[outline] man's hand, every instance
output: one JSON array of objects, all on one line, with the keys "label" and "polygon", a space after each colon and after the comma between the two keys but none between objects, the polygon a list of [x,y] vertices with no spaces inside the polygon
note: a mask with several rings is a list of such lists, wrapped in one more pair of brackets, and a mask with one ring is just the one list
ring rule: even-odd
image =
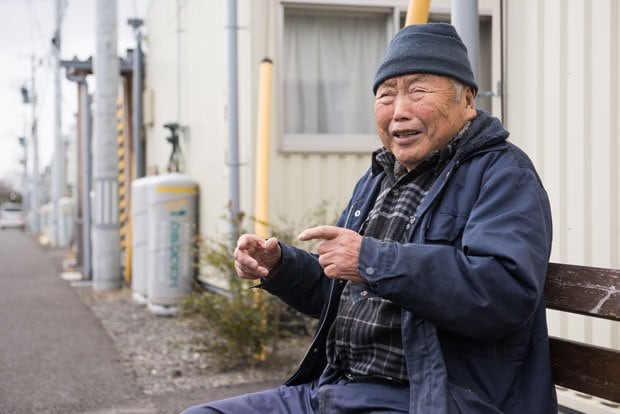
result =
[{"label": "man's hand", "polygon": [[256,235],[250,234],[244,234],[239,239],[234,252],[235,266],[236,271],[239,277],[246,279],[256,279],[267,276],[280,260],[282,252],[277,239],[272,237],[266,240]]},{"label": "man's hand", "polygon": [[299,236],[299,239],[303,241],[319,239],[323,240],[318,246],[319,262],[323,268],[325,275],[331,278],[348,280],[358,283],[363,283],[367,281],[359,274],[357,270],[359,254],[362,240],[362,236],[351,230],[333,226],[320,226],[304,230]]}]

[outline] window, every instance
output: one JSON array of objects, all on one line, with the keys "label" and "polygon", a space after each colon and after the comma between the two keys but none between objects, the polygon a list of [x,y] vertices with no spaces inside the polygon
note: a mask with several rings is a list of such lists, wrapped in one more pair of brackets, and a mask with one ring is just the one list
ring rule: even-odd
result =
[{"label": "window", "polygon": [[351,150],[351,145],[359,147],[362,151],[377,147],[373,110],[372,80],[377,67],[383,56],[387,42],[387,15],[374,13],[353,13],[313,11],[290,8],[285,10],[284,26],[283,125],[286,148],[303,150],[309,143],[313,149],[324,148],[329,151]]},{"label": "window", "polygon": [[[281,118],[282,138],[279,149],[286,152],[340,152],[344,153],[369,152],[380,146],[376,134],[373,111],[374,97],[371,90],[375,72],[385,52],[386,46],[399,27],[403,26],[406,12],[406,2],[396,2],[390,7],[386,7],[386,0],[376,4],[371,0],[359,0],[359,5],[343,6],[329,0],[307,0],[302,3],[295,0],[282,3],[280,44],[282,66],[281,89],[282,97]],[[480,32],[479,87],[477,106],[501,116],[501,98],[492,95],[499,84],[501,63],[499,48],[499,0],[481,0]],[[450,21],[449,2],[438,1],[441,5],[431,6],[430,21]]]}]

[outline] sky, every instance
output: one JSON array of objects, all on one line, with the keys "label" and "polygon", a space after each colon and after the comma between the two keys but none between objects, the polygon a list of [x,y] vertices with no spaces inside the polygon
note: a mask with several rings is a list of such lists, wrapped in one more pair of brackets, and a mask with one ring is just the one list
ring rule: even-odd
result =
[{"label": "sky", "polygon": [[[25,85],[30,90],[32,74],[32,62],[34,58],[36,92],[38,97],[37,108],[39,152],[39,171],[51,163],[54,140],[54,80],[51,44],[55,22],[55,0],[0,0],[0,181],[10,182],[17,188],[21,187],[23,149],[19,143],[18,136],[29,136],[32,122],[32,105],[23,103],[20,88]],[[95,55],[95,0],[65,0],[66,5],[61,26],[61,59],[69,60],[76,56],[80,61]],[[117,43],[119,56],[126,56],[126,49],[136,46],[132,28],[126,24],[128,18],[144,18],[153,0],[116,0],[118,15],[117,23],[118,33]],[[62,114],[61,128],[63,135],[75,134],[75,115],[77,111],[77,87],[75,83],[68,81],[62,68],[61,72]],[[90,92],[94,92],[94,78],[89,81]],[[32,166],[32,155],[28,161],[30,171]]]}]

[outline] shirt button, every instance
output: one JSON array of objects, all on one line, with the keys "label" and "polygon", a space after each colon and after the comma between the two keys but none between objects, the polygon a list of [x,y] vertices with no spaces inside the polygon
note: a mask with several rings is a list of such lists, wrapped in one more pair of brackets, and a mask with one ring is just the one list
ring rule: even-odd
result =
[{"label": "shirt button", "polygon": [[366,268],[366,274],[369,275],[373,275],[375,273],[375,269],[373,267],[370,267]]},{"label": "shirt button", "polygon": [[360,210],[356,210],[354,213],[355,218],[356,217],[359,217],[361,215],[361,211]]},{"label": "shirt button", "polygon": [[363,297],[369,296],[368,295],[368,291],[365,290],[363,291],[359,294]]}]

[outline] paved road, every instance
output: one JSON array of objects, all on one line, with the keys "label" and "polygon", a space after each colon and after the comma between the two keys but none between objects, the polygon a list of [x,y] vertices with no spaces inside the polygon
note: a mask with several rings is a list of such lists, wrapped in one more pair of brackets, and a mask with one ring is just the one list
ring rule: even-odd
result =
[{"label": "paved road", "polygon": [[0,412],[13,414],[24,413],[78,413],[96,408],[116,405],[120,402],[140,398],[141,392],[130,369],[122,364],[120,356],[98,320],[79,299],[71,287],[59,277],[59,260],[44,251],[30,238],[20,231],[0,231]]},{"label": "paved road", "polygon": [[91,310],[80,301],[73,289],[59,277],[62,252],[42,249],[28,236],[17,230],[0,230],[0,414],[30,414],[34,413],[69,414],[173,414],[190,405],[274,386],[270,383],[248,384],[236,387],[175,392],[157,396],[147,396],[143,394],[130,367],[124,364],[111,339]]}]

